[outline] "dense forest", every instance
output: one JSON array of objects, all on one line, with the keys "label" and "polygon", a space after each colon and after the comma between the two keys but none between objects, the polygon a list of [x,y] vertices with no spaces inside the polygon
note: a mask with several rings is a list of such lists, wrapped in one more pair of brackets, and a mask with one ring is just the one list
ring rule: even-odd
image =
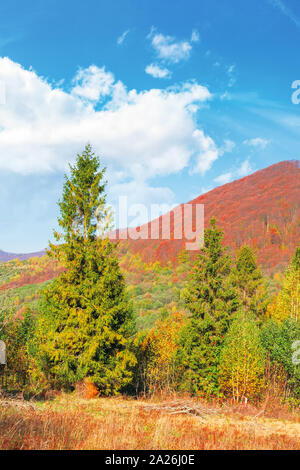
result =
[{"label": "dense forest", "polygon": [[225,243],[228,237],[213,214],[205,230],[204,245],[196,257],[182,249],[176,254],[176,262],[145,261],[139,253],[135,254],[105,237],[96,237],[97,224],[106,225],[105,170],[88,145],[67,174],[59,204],[60,214],[59,221],[60,233],[55,233],[56,243],[50,244],[47,256],[24,261],[16,260],[0,264],[0,339],[6,341],[8,357],[7,371],[22,378],[22,391],[26,397],[44,396],[50,389],[71,392],[81,385],[89,388],[92,394],[106,396],[120,394],[135,395],[151,395],[159,393],[181,393],[211,399],[258,403],[271,395],[295,408],[300,402],[300,245],[291,254],[288,269],[264,273],[258,263],[256,248],[241,241],[235,250],[229,250]]}]

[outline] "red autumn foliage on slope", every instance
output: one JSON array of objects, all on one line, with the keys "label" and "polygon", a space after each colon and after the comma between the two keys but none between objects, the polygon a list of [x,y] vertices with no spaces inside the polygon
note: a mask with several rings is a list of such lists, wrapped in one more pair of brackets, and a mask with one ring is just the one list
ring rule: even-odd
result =
[{"label": "red autumn foliage on slope", "polygon": [[[286,267],[297,246],[300,242],[300,172],[299,161],[284,161],[257,172],[251,175],[216,188],[187,203],[192,205],[203,204],[205,213],[205,226],[207,226],[211,217],[215,216],[218,220],[218,225],[224,229],[225,234],[224,243],[230,247],[233,252],[244,243],[249,244],[257,251],[258,261],[267,272],[279,271]],[[163,265],[170,261],[174,263],[178,255],[185,247],[186,239],[174,239],[174,229],[180,225],[180,219],[171,213],[170,218],[170,240],[164,240],[162,236],[162,222],[169,219],[169,213],[140,227],[140,233],[152,230],[157,233],[158,239],[149,239],[125,240],[120,242],[121,256],[128,250],[133,254],[139,254],[144,262],[160,261]],[[44,267],[39,272],[27,270],[20,277],[0,287],[2,289],[17,287],[29,284],[41,283],[56,277],[62,269],[49,260],[49,265]],[[195,229],[195,218],[192,218],[188,228]],[[23,255],[9,255],[12,257],[22,259]],[[35,256],[40,256],[44,253],[35,253]],[[0,251],[0,261],[4,253]],[[123,230],[117,233],[122,234]]]},{"label": "red autumn foliage on slope", "polygon": [[42,257],[40,262],[34,263],[37,258],[38,257],[32,258],[32,262],[27,265],[25,265],[23,271],[8,282],[4,282],[0,287],[0,291],[22,287],[26,285],[42,284],[47,281],[54,279],[62,272],[63,272],[64,268],[58,264],[58,262],[45,256]]},{"label": "red autumn foliage on slope", "polygon": [[[297,245],[300,241],[300,172],[299,161],[284,161],[254,173],[231,183],[226,184],[198,197],[187,204],[204,204],[205,216],[205,226],[207,226],[211,217],[215,216],[225,233],[224,243],[230,247],[233,252],[243,244],[250,244],[257,252],[258,260],[265,270],[270,272],[283,269],[288,263]],[[162,239],[162,221],[168,219],[169,213],[140,227],[138,231],[142,234],[159,226],[159,239],[130,239],[123,242],[123,250],[128,249],[134,254],[140,254],[143,260],[147,262],[157,260],[163,263],[176,260],[178,253],[185,248],[186,239],[178,240],[174,238],[174,231],[180,222],[177,215],[170,214],[171,225],[171,238],[167,240]],[[195,216],[190,223],[189,229],[195,229]]]}]

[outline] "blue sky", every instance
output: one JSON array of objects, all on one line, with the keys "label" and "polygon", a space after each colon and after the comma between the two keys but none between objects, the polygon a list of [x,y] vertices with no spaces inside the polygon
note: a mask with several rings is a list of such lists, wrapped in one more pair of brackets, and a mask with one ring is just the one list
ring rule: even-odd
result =
[{"label": "blue sky", "polygon": [[118,195],[127,195],[130,203],[150,203],[171,204],[185,202],[217,186],[241,177],[279,161],[299,158],[300,106],[292,103],[292,83],[300,78],[300,55],[297,47],[300,37],[300,4],[298,0],[141,0],[31,1],[12,0],[0,6],[0,249],[16,252],[36,251],[45,247],[56,225],[57,205],[67,165],[89,140],[108,168],[108,200],[115,205]]}]

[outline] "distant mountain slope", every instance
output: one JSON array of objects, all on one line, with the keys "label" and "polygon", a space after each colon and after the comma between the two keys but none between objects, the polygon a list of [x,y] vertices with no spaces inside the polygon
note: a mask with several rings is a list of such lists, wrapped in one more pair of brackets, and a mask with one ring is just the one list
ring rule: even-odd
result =
[{"label": "distant mountain slope", "polygon": [[[212,215],[218,218],[218,224],[225,230],[225,237],[224,242],[234,251],[245,242],[257,250],[258,259],[266,271],[282,270],[286,265],[300,240],[300,172],[299,161],[284,161],[254,173],[231,183],[226,184],[196,198],[187,204],[204,204],[206,227]],[[171,215],[171,240],[160,239],[156,240],[129,240],[123,242],[123,250],[128,249],[135,254],[139,253],[145,261],[153,261],[158,260],[163,262],[174,261],[180,251],[184,248],[186,240],[173,240],[174,227],[181,222]],[[140,227],[141,232],[146,228],[150,229],[158,221],[153,221]],[[164,217],[169,217],[168,214],[159,219],[160,227]],[[191,220],[193,227],[195,226],[195,220]]]},{"label": "distant mountain slope", "polygon": [[0,251],[0,262],[5,262],[10,261],[14,259],[26,260],[31,258],[34,257],[40,257],[44,255],[45,253],[45,251],[41,251],[33,253],[22,254],[18,254],[8,253],[1,250]]},{"label": "distant mountain slope", "polygon": [[[300,170],[299,161],[283,161],[238,180],[216,188],[211,191],[196,198],[187,204],[204,204],[205,214],[205,225],[207,226],[212,215],[218,218],[218,223],[225,231],[224,243],[234,251],[245,242],[257,250],[259,264],[267,271],[281,270],[286,267],[296,247],[300,242]],[[123,253],[129,250],[134,254],[140,254],[143,260],[148,262],[157,260],[163,263],[170,261],[174,262],[179,254],[185,247],[186,239],[174,240],[174,229],[181,221],[171,216],[171,240],[162,240],[161,233],[162,220],[168,219],[169,213],[156,220],[144,225],[139,228],[141,232],[147,227],[149,231],[158,223],[160,231],[158,239],[136,240],[131,239],[119,242]],[[21,260],[44,255],[45,251],[26,254],[13,254],[0,251],[0,262],[8,261],[17,258]],[[190,229],[195,227],[195,220],[192,218]],[[116,232],[121,235],[123,230]]]}]

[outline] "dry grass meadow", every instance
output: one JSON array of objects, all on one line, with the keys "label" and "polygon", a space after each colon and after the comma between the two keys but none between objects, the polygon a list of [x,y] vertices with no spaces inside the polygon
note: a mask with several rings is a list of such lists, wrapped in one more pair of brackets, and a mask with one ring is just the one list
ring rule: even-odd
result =
[{"label": "dry grass meadow", "polygon": [[300,450],[300,415],[273,405],[259,409],[249,406],[235,406],[227,405],[220,407],[189,399],[149,400],[137,400],[122,398],[101,398],[85,399],[62,394],[50,401],[40,402],[26,402],[22,400],[0,399],[0,449],[5,450],[15,449],[32,450],[67,450],[71,449],[134,450],[250,450],[258,449],[279,450],[285,449]]}]

